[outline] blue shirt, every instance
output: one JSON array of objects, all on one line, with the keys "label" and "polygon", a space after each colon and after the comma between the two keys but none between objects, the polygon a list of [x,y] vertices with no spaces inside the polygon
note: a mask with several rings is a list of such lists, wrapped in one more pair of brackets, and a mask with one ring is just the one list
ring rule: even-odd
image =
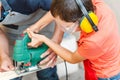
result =
[{"label": "blue shirt", "polygon": [[30,14],[34,12],[40,8],[44,10],[49,10],[50,8],[50,6],[52,2],[52,0],[7,0],[8,3],[12,9],[12,10],[20,13],[29,15]]}]

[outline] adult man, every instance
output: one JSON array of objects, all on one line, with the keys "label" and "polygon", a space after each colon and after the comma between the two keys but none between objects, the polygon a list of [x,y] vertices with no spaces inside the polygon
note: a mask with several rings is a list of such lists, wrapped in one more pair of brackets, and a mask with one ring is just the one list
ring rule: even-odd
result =
[{"label": "adult man", "polygon": [[[3,27],[5,31],[6,31],[9,38],[10,43],[13,45],[12,42],[17,39],[19,39],[21,38],[20,35],[25,29],[35,22],[40,18],[42,17],[42,16],[45,12],[40,9],[49,10],[51,2],[51,0],[1,0],[2,4],[1,11],[1,20],[0,18],[1,23],[5,25],[7,27]],[[0,66],[0,71],[8,71],[14,69],[11,59],[9,57],[9,52],[10,54],[9,48],[9,44],[7,39],[2,30],[0,30],[0,41],[3,43],[0,43],[0,55],[1,59]],[[50,68],[37,72],[37,77],[42,80],[58,80],[58,77],[56,71],[56,67],[52,68]],[[40,28],[35,29],[35,28],[33,29],[31,25],[31,29],[36,32],[36,30],[40,30],[45,26],[49,24],[54,19],[50,18],[45,18],[48,17],[50,15],[51,15],[49,11],[42,19],[37,22],[41,23],[39,24]],[[48,58],[47,58],[41,63],[47,63],[51,58],[51,60],[48,64],[48,65],[52,64],[55,60],[56,59],[56,55],[49,49],[45,54],[45,55],[49,54]],[[53,32],[53,28],[51,25],[52,28],[48,27],[40,32],[42,34],[44,34],[50,38],[51,38],[52,33],[50,32]],[[60,42],[59,39],[60,38],[56,39],[57,33],[56,35],[52,37],[52,41],[53,40],[57,42]],[[55,31],[58,33],[59,35],[59,31]],[[14,80],[20,80],[18,78]]]}]

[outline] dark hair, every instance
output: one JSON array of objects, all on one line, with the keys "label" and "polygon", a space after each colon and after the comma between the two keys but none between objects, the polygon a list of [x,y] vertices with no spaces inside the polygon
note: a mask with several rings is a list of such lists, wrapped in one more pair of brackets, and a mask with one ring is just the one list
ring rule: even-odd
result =
[{"label": "dark hair", "polygon": [[[52,15],[55,17],[59,16],[60,18],[61,19],[67,22],[77,22],[75,21],[79,20],[79,18],[81,18],[83,14],[81,10],[76,3],[76,1],[74,0],[53,0],[50,11],[51,11]],[[94,11],[92,1],[90,0],[82,0],[83,4],[85,7],[87,11]]]}]

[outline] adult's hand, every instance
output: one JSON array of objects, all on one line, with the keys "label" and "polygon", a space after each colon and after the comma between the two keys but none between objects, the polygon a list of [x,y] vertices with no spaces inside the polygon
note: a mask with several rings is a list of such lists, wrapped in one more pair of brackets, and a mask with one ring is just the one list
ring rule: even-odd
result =
[{"label": "adult's hand", "polygon": [[[32,25],[27,29],[29,29],[34,32],[37,33],[38,33],[41,27],[39,27],[34,24]],[[27,30],[24,31],[27,32]]]},{"label": "adult's hand", "polygon": [[11,71],[9,70],[14,70],[14,67],[12,62],[9,56],[5,55],[3,56],[1,56],[0,59],[0,72]]},{"label": "adult's hand", "polygon": [[[43,29],[45,27],[54,20],[53,16],[52,16],[50,11],[48,11],[42,18],[35,23],[29,27],[28,28],[32,31],[36,33]],[[27,32],[27,28],[24,32],[24,33]]]},{"label": "adult's hand", "polygon": [[4,32],[3,32],[1,28],[0,29],[0,42],[1,40],[0,45],[0,72],[7,71],[15,69],[14,68],[12,64],[12,62],[9,56],[9,45],[7,37],[6,37]]}]

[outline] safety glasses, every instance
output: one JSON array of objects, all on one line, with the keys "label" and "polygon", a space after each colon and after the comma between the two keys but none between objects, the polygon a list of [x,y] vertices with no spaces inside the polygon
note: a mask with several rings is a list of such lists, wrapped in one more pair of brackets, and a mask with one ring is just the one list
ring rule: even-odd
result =
[{"label": "safety glasses", "polygon": [[75,32],[79,25],[79,22],[77,21],[74,23],[69,23],[71,24],[65,23],[67,24],[63,23],[64,24],[56,22],[59,28],[64,32],[71,33]]}]

